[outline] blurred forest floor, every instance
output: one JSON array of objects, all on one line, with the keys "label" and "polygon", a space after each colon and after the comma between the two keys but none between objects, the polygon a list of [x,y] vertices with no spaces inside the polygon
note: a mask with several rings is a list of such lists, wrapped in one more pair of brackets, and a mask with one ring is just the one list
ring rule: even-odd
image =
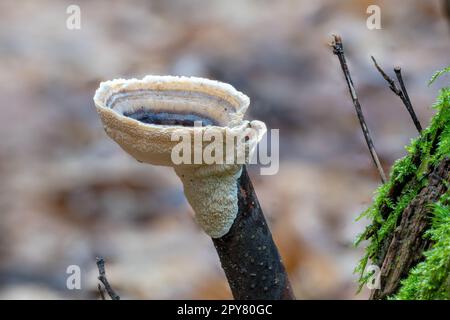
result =
[{"label": "blurred forest floor", "polygon": [[[250,172],[260,201],[286,264],[297,298],[366,299],[368,291],[356,295],[356,276],[352,272],[363,250],[353,248],[352,242],[368,221],[353,221],[369,204],[379,180],[363,139],[338,62],[327,45],[334,31],[343,36],[350,67],[366,118],[382,162],[388,170],[393,161],[405,154],[404,147],[417,133],[400,100],[391,93],[369,59],[371,53],[386,70],[397,64],[402,67],[409,93],[422,124],[426,126],[433,112],[430,107],[445,78],[428,88],[427,81],[435,71],[450,63],[450,31],[443,15],[441,1],[344,1],[236,1],[76,1],[81,8],[81,30],[66,30],[66,1],[7,1],[0,1],[0,236],[0,298],[97,298],[95,255],[105,256],[109,280],[122,298],[170,299],[175,298],[232,298],[211,241],[192,221],[192,211],[185,200],[180,182],[171,169],[138,164],[105,136],[91,98],[100,81],[120,77],[141,77],[147,74],[196,75],[229,82],[252,99],[248,118],[264,120],[269,128],[280,128],[280,172],[272,176],[260,176],[258,167],[251,167]],[[371,31],[366,28],[366,7],[377,3],[382,9],[382,29]],[[67,290],[65,270],[71,264],[80,265],[82,272],[82,290]]]}]

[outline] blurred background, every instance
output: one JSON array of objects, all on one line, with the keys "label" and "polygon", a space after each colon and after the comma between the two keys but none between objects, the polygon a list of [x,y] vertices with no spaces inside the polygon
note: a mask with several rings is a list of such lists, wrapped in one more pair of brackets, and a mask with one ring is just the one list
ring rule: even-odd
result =
[{"label": "blurred background", "polygon": [[[364,249],[351,245],[368,221],[353,221],[369,204],[379,180],[366,146],[337,59],[327,45],[334,31],[342,35],[349,64],[365,115],[381,160],[387,171],[395,159],[405,155],[404,146],[418,134],[400,100],[392,94],[369,60],[372,54],[391,76],[393,65],[401,65],[414,107],[423,126],[427,125],[433,113],[431,107],[439,88],[448,82],[448,76],[427,88],[427,81],[435,71],[450,64],[450,26],[444,12],[444,1],[399,0],[395,1],[265,0],[189,1],[25,1],[0,0],[0,298],[97,299],[96,255],[105,256],[109,280],[123,299],[200,299],[232,298],[212,242],[192,220],[192,211],[184,197],[181,184],[172,169],[140,164],[126,154],[104,133],[92,99],[100,81],[116,78],[142,77],[149,74],[195,75],[228,82],[252,98],[248,118],[265,121],[269,128],[280,128],[280,171],[274,176],[261,176],[256,165],[249,170],[262,206],[287,267],[296,296],[300,299],[367,299],[368,290],[356,295],[356,276],[353,270]],[[81,8],[81,30],[66,29],[66,7],[75,3]],[[381,31],[366,28],[367,8],[371,3],[381,7]],[[81,269],[82,290],[67,290],[68,265],[78,265]]]}]

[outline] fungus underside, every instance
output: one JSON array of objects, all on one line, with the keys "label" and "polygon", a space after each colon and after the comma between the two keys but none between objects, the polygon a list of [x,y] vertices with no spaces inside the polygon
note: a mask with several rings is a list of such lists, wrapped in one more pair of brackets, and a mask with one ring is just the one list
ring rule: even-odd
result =
[{"label": "fungus underside", "polygon": [[138,110],[128,113],[124,113],[124,116],[134,119],[147,124],[164,125],[177,125],[187,127],[193,127],[197,123],[201,124],[201,126],[209,126],[217,125],[217,121],[211,118],[204,116],[192,113],[178,113],[166,111],[156,112],[142,108],[143,109]]}]

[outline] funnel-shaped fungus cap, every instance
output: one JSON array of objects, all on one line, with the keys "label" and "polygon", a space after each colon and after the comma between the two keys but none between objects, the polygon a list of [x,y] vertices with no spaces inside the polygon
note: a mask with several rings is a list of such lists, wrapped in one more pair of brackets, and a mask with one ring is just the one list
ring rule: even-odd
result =
[{"label": "funnel-shaped fungus cap", "polygon": [[[183,128],[194,133],[194,123],[201,123],[204,130],[212,126],[217,130],[246,128],[250,124],[242,119],[249,104],[249,98],[228,84],[203,78],[166,76],[147,76],[141,80],[133,79],[129,80],[119,79],[101,83],[94,97],[96,107],[108,135],[137,160],[151,164],[172,166],[171,153],[178,141],[172,141],[173,134]],[[265,127],[259,129],[261,122],[252,122],[262,135],[265,131]]]},{"label": "funnel-shaped fungus cap", "polygon": [[[250,122],[242,119],[249,105],[249,98],[228,84],[202,78],[165,76],[147,76],[141,80],[133,79],[129,80],[119,79],[101,83],[93,98],[107,134],[127,152],[139,161],[157,165],[172,166],[183,182],[185,193],[196,214],[197,220],[206,232],[213,237],[219,237],[228,232],[237,213],[237,179],[240,175],[242,164],[248,161],[248,149],[245,149],[244,162],[237,160],[238,145],[226,146],[227,137],[245,133],[244,145],[253,149],[266,131],[264,123],[257,121]],[[182,134],[188,137],[189,147],[195,148],[196,138],[206,136],[220,144],[220,148],[215,148],[213,153],[215,157],[223,152],[222,162],[195,161],[195,151],[187,157],[190,161],[180,163],[174,160],[174,151],[181,142],[177,138]],[[200,155],[207,148],[207,144],[203,139],[200,143]],[[227,161],[231,150],[233,162]]]}]

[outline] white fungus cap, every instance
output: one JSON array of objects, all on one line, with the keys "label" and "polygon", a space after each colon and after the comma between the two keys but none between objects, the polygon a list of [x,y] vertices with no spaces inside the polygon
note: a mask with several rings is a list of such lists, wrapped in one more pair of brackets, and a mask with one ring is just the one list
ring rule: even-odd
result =
[{"label": "white fungus cap", "polygon": [[194,114],[213,120],[215,129],[220,130],[244,128],[250,124],[242,119],[249,105],[249,97],[234,89],[231,85],[212,80],[194,77],[160,76],[147,76],[141,80],[135,79],[126,80],[120,79],[102,82],[96,92],[94,98],[95,105],[103,123],[106,133],[126,151],[138,160],[152,164],[172,166],[170,155],[177,142],[171,140],[173,133],[181,128],[194,132],[194,128],[171,125],[144,123],[126,115],[140,110],[158,113],[163,112],[183,114]]},{"label": "white fungus cap", "polygon": [[[172,150],[180,142],[172,139],[173,135],[181,129],[193,137],[198,130],[216,129],[225,137],[230,132],[236,133],[251,128],[257,133],[252,142],[258,142],[266,131],[265,123],[258,121],[247,121],[243,119],[250,102],[249,98],[228,84],[212,80],[195,77],[157,76],[150,75],[140,79],[117,79],[101,83],[94,96],[95,106],[101,118],[106,133],[128,153],[141,162],[158,165],[172,166],[183,182],[186,197],[196,213],[196,219],[205,231],[212,237],[220,237],[227,233],[237,214],[237,180],[240,175],[242,164],[235,163],[225,164],[175,165],[172,159]],[[168,119],[173,115],[195,119],[202,119],[208,122],[207,126],[198,127],[186,126],[168,121],[159,123],[150,121],[140,121],[133,116],[140,113]]]}]

